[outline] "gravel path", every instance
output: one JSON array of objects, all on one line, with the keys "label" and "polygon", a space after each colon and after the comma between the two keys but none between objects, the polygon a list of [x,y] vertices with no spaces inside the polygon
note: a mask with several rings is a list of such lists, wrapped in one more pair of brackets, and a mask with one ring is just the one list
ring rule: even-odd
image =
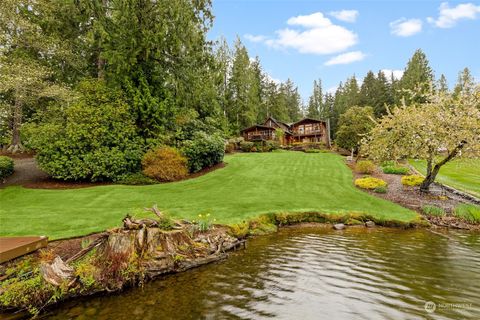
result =
[{"label": "gravel path", "polygon": [[0,189],[7,186],[18,185],[24,185],[39,181],[43,181],[48,179],[48,175],[39,169],[36,162],[35,158],[26,158],[22,159],[14,159],[15,172],[9,178],[8,176],[4,183],[0,183]]}]

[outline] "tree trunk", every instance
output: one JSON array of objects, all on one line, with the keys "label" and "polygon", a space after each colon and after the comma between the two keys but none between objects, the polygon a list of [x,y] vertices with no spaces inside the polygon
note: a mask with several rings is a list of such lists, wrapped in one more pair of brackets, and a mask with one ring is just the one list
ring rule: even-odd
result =
[{"label": "tree trunk", "polygon": [[429,192],[430,185],[434,182],[437,175],[441,167],[448,162],[454,158],[463,148],[468,141],[463,140],[448,154],[446,158],[445,158],[434,166],[432,171],[432,168],[433,158],[428,159],[427,170],[427,174],[424,180],[420,186],[420,191],[425,192]]},{"label": "tree trunk", "polygon": [[104,77],[105,59],[104,59],[100,57],[101,51],[100,52],[97,61],[97,77],[99,80],[103,80],[104,78]]},{"label": "tree trunk", "polygon": [[15,104],[13,110],[13,116],[12,137],[11,144],[6,151],[12,152],[10,153],[15,153],[19,151],[23,151],[24,149],[21,143],[20,129],[21,129],[23,113],[23,105],[20,97],[17,92],[15,99]]}]

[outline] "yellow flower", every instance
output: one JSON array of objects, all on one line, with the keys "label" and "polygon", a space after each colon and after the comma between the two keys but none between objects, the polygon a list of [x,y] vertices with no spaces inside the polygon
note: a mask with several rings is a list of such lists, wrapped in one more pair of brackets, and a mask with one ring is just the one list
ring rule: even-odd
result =
[{"label": "yellow flower", "polygon": [[201,218],[203,216],[200,214],[197,216]]}]

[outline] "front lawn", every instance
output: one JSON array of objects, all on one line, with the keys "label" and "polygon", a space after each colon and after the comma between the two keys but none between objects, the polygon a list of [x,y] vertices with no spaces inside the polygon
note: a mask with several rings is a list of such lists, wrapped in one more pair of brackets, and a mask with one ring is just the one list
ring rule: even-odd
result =
[{"label": "front lawn", "polygon": [[177,218],[195,219],[198,214],[208,212],[217,219],[217,223],[232,224],[269,212],[304,212],[311,211],[327,213],[339,213],[356,212],[367,213],[381,219],[407,222],[419,217],[416,213],[393,203],[375,197],[355,188],[352,182],[352,173],[344,163],[343,158],[335,154],[291,152],[275,152],[273,153],[255,153],[235,154],[226,157],[226,167],[197,178],[173,183],[145,186],[131,186],[117,185],[65,190],[28,189],[20,187],[10,187],[0,190],[0,231],[1,236],[14,235],[46,235],[53,239],[84,235],[120,225],[122,219],[126,213],[157,203],[159,208]]},{"label": "front lawn", "polygon": [[[480,197],[480,159],[457,159],[442,166],[437,177],[436,181],[448,185],[457,189],[471,194],[477,197]],[[418,160],[409,160],[410,164],[423,174],[426,174],[426,162]]]}]

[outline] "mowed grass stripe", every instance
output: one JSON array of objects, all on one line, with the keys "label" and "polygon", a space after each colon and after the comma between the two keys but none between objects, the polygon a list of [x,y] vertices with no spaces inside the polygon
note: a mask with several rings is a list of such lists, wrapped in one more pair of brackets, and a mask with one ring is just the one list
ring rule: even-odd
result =
[{"label": "mowed grass stripe", "polygon": [[197,178],[173,183],[145,186],[131,186],[113,185],[79,189],[55,190],[28,189],[20,187],[10,187],[0,190],[0,234],[4,236],[9,235],[46,235],[52,238],[63,238],[82,235],[103,230],[120,225],[122,218],[128,213],[156,203],[161,210],[167,212],[176,218],[194,219],[201,213],[209,213],[216,218],[218,223],[233,224],[270,212],[302,212],[311,211],[327,213],[339,213],[358,212],[371,214],[379,218],[409,222],[417,217],[416,213],[390,202],[372,196],[355,188],[352,182],[352,173],[346,166],[342,157],[335,154],[310,154],[298,152],[275,152],[273,153],[254,153],[236,154],[225,157],[226,167]]},{"label": "mowed grass stripe", "polygon": [[[480,197],[480,159],[457,159],[442,166],[436,180],[444,184],[465,192],[469,193],[477,197]],[[423,174],[426,174],[426,161],[410,160],[410,164]]]}]

